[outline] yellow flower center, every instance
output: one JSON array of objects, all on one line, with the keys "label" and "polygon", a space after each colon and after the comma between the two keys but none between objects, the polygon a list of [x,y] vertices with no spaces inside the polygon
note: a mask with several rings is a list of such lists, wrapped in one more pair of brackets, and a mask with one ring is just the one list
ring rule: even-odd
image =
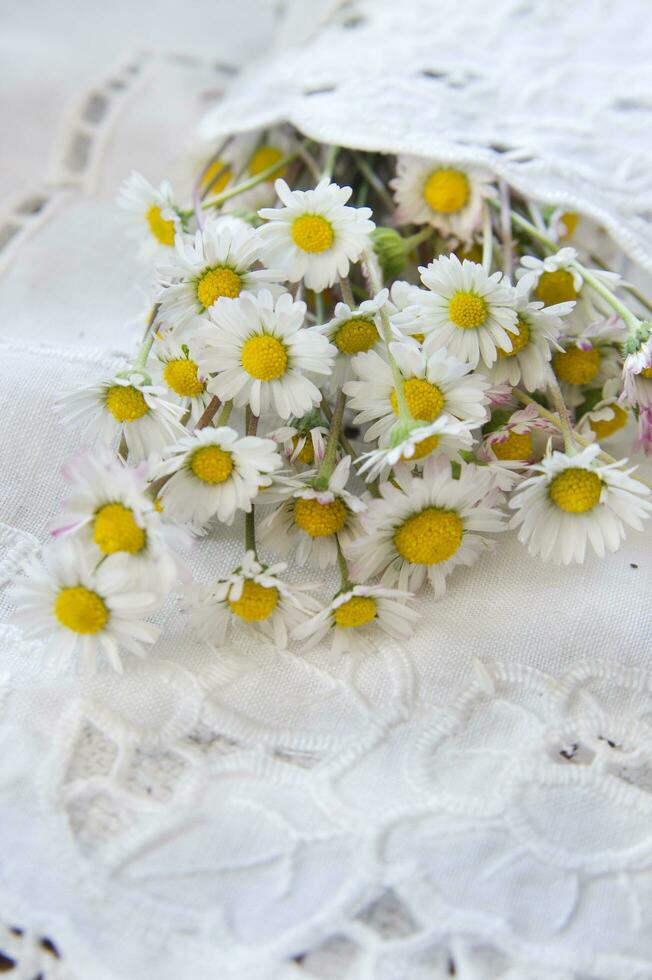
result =
[{"label": "yellow flower center", "polygon": [[595,347],[585,351],[578,347],[574,346],[563,352],[559,352],[554,355],[552,360],[554,371],[559,379],[570,384],[580,385],[589,383],[593,380],[599,371],[602,357],[599,348]]},{"label": "yellow flower center", "polygon": [[[432,422],[438,417],[445,405],[445,398],[437,386],[423,379],[417,378],[410,378],[403,382],[403,388],[408,407],[413,418],[421,421]],[[398,416],[398,402],[395,388],[390,394],[390,401],[393,412]]]},{"label": "yellow flower center", "polygon": [[[268,145],[263,145],[257,149],[252,158],[249,170],[251,176],[256,176],[276,163],[281,160],[284,154],[279,148]],[[282,166],[274,170],[272,174],[266,179],[270,182],[285,175],[286,171],[286,167]]]},{"label": "yellow flower center", "polygon": [[408,460],[418,460],[428,455],[438,446],[440,438],[438,435],[431,435],[416,444],[414,453],[410,458],[402,456],[402,459]]},{"label": "yellow flower center", "polygon": [[54,607],[55,616],[62,625],[72,631],[83,634],[94,634],[102,630],[109,620],[109,611],[103,599],[96,593],[82,586],[77,586],[62,589],[57,596]]},{"label": "yellow flower center", "polygon": [[274,587],[266,587],[248,578],[244,583],[242,593],[239,599],[235,600],[229,598],[228,602],[232,612],[240,618],[248,622],[257,622],[265,620],[274,612],[279,600],[278,590]]},{"label": "yellow flower center", "polygon": [[205,310],[214,304],[219,297],[235,298],[239,296],[242,286],[241,278],[236,272],[225,266],[219,266],[206,270],[197,281],[196,286],[197,299]]},{"label": "yellow flower center", "polygon": [[456,511],[434,508],[429,508],[408,518],[394,533],[394,544],[400,556],[412,564],[435,564],[448,560],[458,549],[462,541],[463,531],[462,521]]},{"label": "yellow flower center", "polygon": [[575,232],[579,219],[579,214],[575,212],[564,212],[561,216],[561,221],[565,227],[567,232],[561,237],[565,240],[570,238]]},{"label": "yellow flower center", "polygon": [[420,344],[423,344],[425,337],[426,336],[422,333],[414,333],[410,335],[410,336]]},{"label": "yellow flower center", "polygon": [[196,450],[191,457],[190,467],[195,476],[203,482],[214,485],[223,483],[228,479],[233,470],[232,454],[215,445],[209,445]]},{"label": "yellow flower center", "polygon": [[565,512],[574,513],[583,513],[591,509],[599,502],[602,485],[601,479],[594,471],[582,468],[575,467],[564,470],[554,477],[549,486],[549,495],[554,504]]},{"label": "yellow flower center", "polygon": [[[295,458],[295,460],[308,466],[314,462],[314,448],[311,438],[307,436],[304,444]],[[294,449],[299,441],[299,436],[295,436],[292,441]]]},{"label": "yellow flower center", "polygon": [[277,379],[285,373],[288,362],[286,349],[282,342],[275,337],[268,335],[256,335],[247,340],[242,348],[241,363],[245,371],[254,378],[264,381],[269,381]]},{"label": "yellow flower center", "polygon": [[533,453],[533,449],[531,437],[530,433],[518,433],[512,430],[504,441],[491,443],[491,448],[498,459],[503,460],[521,460],[530,459]]},{"label": "yellow flower center", "polygon": [[628,412],[619,405],[613,404],[609,406],[614,414],[612,418],[603,420],[589,420],[590,427],[596,436],[598,440],[600,440],[608,437],[625,426],[628,420]]},{"label": "yellow flower center", "polygon": [[133,386],[124,386],[116,385],[110,387],[107,391],[105,404],[107,409],[119,423],[134,422],[147,414],[149,410],[142,392]]},{"label": "yellow flower center", "polygon": [[455,326],[464,329],[475,329],[480,327],[485,323],[488,313],[488,307],[485,299],[475,293],[464,291],[459,291],[454,294],[449,303],[449,317]]},{"label": "yellow flower center", "polygon": [[333,610],[333,617],[337,626],[341,628],[357,628],[365,625],[373,620],[376,616],[376,601],[373,597],[363,596],[352,596],[348,601],[342,604]]},{"label": "yellow flower center", "polygon": [[512,351],[507,351],[501,347],[497,347],[498,356],[502,358],[515,356],[528,344],[530,336],[529,326],[521,317],[517,320],[518,334],[508,329],[512,343]]},{"label": "yellow flower center", "polygon": [[650,367],[645,368],[640,372],[640,376],[644,377],[648,379],[652,379],[652,366]]},{"label": "yellow flower center", "polygon": [[225,167],[225,162],[218,159],[212,163],[205,173],[201,183],[203,190],[210,188],[210,194],[219,194],[225,189],[232,177],[232,173],[229,167]]},{"label": "yellow flower center", "polygon": [[470,196],[470,186],[468,178],[464,173],[456,169],[448,168],[442,168],[434,171],[428,176],[423,189],[423,196],[432,210],[445,214],[449,214],[459,211],[468,203]]},{"label": "yellow flower center", "polygon": [[378,339],[378,332],[375,325],[372,321],[361,318],[352,318],[344,323],[333,337],[334,343],[341,352],[350,355],[354,355],[361,352],[365,352],[372,348]]},{"label": "yellow flower center", "polygon": [[334,231],[330,222],[320,214],[304,214],[293,220],[291,232],[294,243],[302,250],[311,253],[320,253],[329,249],[334,241]]},{"label": "yellow flower center", "polygon": [[164,379],[170,389],[180,396],[185,397],[197,397],[205,391],[205,383],[199,380],[196,361],[184,358],[167,362],[164,371]]},{"label": "yellow flower center", "polygon": [[171,246],[174,244],[175,236],[175,226],[173,220],[161,218],[161,208],[157,205],[153,205],[146,211],[146,219],[153,235],[162,245]]},{"label": "yellow flower center", "polygon": [[543,272],[534,291],[534,296],[546,306],[550,306],[567,301],[576,300],[577,295],[572,274],[568,270],[559,269],[551,272]]},{"label": "yellow flower center", "polygon": [[134,555],[139,552],[145,547],[145,532],[136,522],[133,511],[119,503],[105,505],[97,511],[94,524],[93,539],[103,554],[108,555],[118,552],[127,552]]},{"label": "yellow flower center", "polygon": [[337,498],[330,502],[320,503],[316,498],[296,498],[294,506],[294,520],[299,527],[312,537],[324,537],[336,533],[344,527],[347,517],[347,508],[341,499]]}]

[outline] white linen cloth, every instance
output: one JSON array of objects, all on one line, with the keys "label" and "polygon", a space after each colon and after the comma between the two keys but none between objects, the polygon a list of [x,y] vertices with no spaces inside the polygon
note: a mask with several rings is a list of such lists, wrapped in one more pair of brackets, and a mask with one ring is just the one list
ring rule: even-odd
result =
[{"label": "white linen cloth", "polygon": [[[11,611],[4,588],[0,593],[0,920],[29,931],[0,934],[0,947],[16,959],[16,975],[78,980],[646,980],[652,976],[652,704],[650,698],[650,530],[605,560],[559,570],[529,557],[512,535],[503,535],[495,557],[455,573],[446,598],[421,600],[423,620],[411,644],[387,644],[377,656],[335,658],[322,649],[301,657],[242,640],[216,656],[194,641],[172,602],[160,617],[166,635],[145,662],[127,663],[126,676],[61,677],[41,667],[37,652],[6,622]],[[16,227],[0,254],[3,471],[0,474],[0,584],[11,582],[22,559],[45,540],[64,489],[57,468],[80,444],[78,432],[64,428],[52,414],[57,392],[92,380],[137,338],[144,298],[139,292],[139,268],[111,200],[117,184],[133,166],[156,182],[177,166],[206,107],[206,94],[228,83],[230,66],[270,45],[272,5],[256,3],[42,6],[28,30],[17,8],[4,15],[10,21],[1,45],[8,50],[15,91],[1,110],[22,131],[12,154],[2,148],[11,192],[0,227]],[[270,99],[313,133],[344,132],[347,112],[333,113],[329,131],[313,116],[295,117],[295,96],[280,98],[275,81],[309,78],[316,90],[326,78],[348,82],[345,38],[377,36],[377,17],[393,24],[392,43],[381,51],[358,42],[355,84],[377,85],[397,70],[423,15],[420,52],[429,45],[433,73],[443,58],[447,74],[494,71],[492,49],[507,57],[521,118],[534,51],[558,81],[531,103],[532,171],[542,158],[565,202],[555,155],[565,152],[550,126],[536,128],[536,118],[557,119],[560,128],[579,115],[582,145],[564,162],[589,206],[599,199],[622,243],[638,258],[649,236],[649,128],[635,133],[631,113],[645,114],[643,104],[620,110],[623,165],[635,184],[613,178],[600,131],[584,112],[621,88],[625,71],[631,95],[644,104],[649,46],[638,2],[493,3],[495,23],[482,46],[477,21],[485,4],[290,4],[276,36],[276,66],[257,68],[234,92],[239,123],[259,92],[261,120],[270,118]],[[482,157],[488,127],[504,126],[511,103],[454,100],[464,106],[465,147],[455,142],[460,158]],[[240,557],[240,523],[197,551],[196,575],[202,582],[220,573]],[[287,45],[336,8],[327,46],[318,35],[312,58]],[[575,88],[573,46],[595,62],[595,91]],[[73,94],[77,109],[59,135],[54,161],[44,165],[53,142],[55,107]],[[34,936],[47,935],[59,946],[62,960],[39,948]],[[398,111],[411,85],[400,88],[393,110],[389,91],[382,112]],[[34,214],[19,203],[38,196],[46,201]],[[623,65],[621,40],[630,32],[630,63]],[[213,127],[235,117],[225,102]],[[631,444],[630,432],[610,450],[625,453]],[[347,101],[356,125],[364,125],[354,100]],[[399,136],[387,129],[387,149],[396,149]],[[43,64],[37,85],[27,65]],[[430,101],[446,112],[438,86]]]}]

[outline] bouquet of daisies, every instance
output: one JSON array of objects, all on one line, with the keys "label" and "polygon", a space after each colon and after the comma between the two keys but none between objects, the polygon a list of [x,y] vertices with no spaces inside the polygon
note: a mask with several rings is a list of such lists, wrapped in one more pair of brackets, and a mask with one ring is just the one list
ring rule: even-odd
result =
[{"label": "bouquet of daisies", "polygon": [[[286,126],[222,140],[182,194],[132,173],[119,194],[131,227],[142,243],[145,285],[153,295],[141,345],[117,373],[59,399],[62,422],[81,427],[91,447],[62,467],[69,489],[49,543],[15,586],[16,617],[29,636],[43,640],[55,660],[92,670],[99,656],[120,671],[123,653],[142,655],[159,634],[150,617],[174,594],[200,637],[218,649],[234,627],[254,630],[274,646],[302,651],[324,640],[340,651],[370,650],[378,637],[407,638],[419,618],[412,597],[441,598],[457,566],[489,561],[502,533],[513,528],[530,553],[555,563],[583,562],[589,548],[601,557],[619,547],[629,527],[639,531],[652,510],[649,487],[626,461],[609,455],[609,439],[633,420],[638,432],[633,450],[652,451],[652,325],[642,317],[651,305],[635,288],[598,264],[592,252],[597,229],[580,216],[525,200],[492,174],[434,159],[370,154],[310,142]],[[237,521],[242,530],[242,555],[228,574],[206,586],[193,584],[186,554]],[[341,581],[334,595],[322,585],[327,567],[336,566]]]}]

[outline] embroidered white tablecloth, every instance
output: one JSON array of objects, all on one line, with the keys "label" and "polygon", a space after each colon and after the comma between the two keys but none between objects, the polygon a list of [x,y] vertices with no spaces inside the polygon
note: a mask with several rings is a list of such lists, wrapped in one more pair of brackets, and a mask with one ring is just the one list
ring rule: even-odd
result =
[{"label": "embroidered white tablecloth", "polygon": [[[559,570],[530,558],[512,535],[505,535],[494,559],[457,573],[443,601],[421,600],[423,620],[411,644],[362,658],[283,654],[245,640],[216,657],[192,639],[173,602],[160,618],[166,633],[147,661],[127,665],[126,676],[60,677],[46,670],[10,624],[6,588],[23,559],[44,540],[64,489],[57,467],[80,443],[52,414],[54,396],[106,370],[142,330],[141,273],[112,199],[118,183],[134,167],[153,181],[182,172],[196,126],[225,88],[237,87],[203,124],[210,131],[288,116],[318,138],[348,139],[362,147],[426,149],[489,162],[529,193],[584,207],[605,219],[631,256],[650,267],[650,41],[646,3],[528,1],[293,4],[283,12],[262,0],[135,4],[40,3],[7,9],[0,45],[10,94],[0,104],[1,160],[0,279],[3,462],[0,483],[0,913],[3,928],[0,943],[19,976],[92,980],[308,980],[312,977],[393,980],[457,977],[468,980],[643,980],[652,977],[652,870],[651,531],[635,536],[614,556]],[[201,581],[226,569],[239,552],[238,522],[220,541],[208,540],[198,552],[196,574]],[[59,947],[60,960],[37,942],[45,934]],[[253,60],[253,74],[240,83],[235,70]],[[630,431],[610,451],[629,452]]]}]

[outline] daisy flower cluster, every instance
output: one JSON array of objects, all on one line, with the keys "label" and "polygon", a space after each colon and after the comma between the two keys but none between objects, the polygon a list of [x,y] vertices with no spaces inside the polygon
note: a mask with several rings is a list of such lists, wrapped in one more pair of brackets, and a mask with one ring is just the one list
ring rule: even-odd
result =
[{"label": "daisy flower cluster", "polygon": [[[532,555],[563,565],[617,550],[629,529],[640,530],[652,511],[649,486],[628,462],[609,455],[609,440],[632,427],[632,450],[652,451],[652,324],[644,317],[651,304],[634,287],[595,262],[582,216],[524,199],[490,173],[449,160],[367,154],[315,144],[282,127],[231,139],[205,151],[186,186],[153,185],[133,173],[118,194],[128,228],[140,240],[144,285],[152,299],[142,341],[117,372],[58,398],[61,423],[80,428],[87,448],[62,466],[68,489],[49,541],[15,585],[16,620],[55,660],[92,670],[99,659],[121,670],[123,653],[141,655],[159,636],[152,619],[172,595],[198,637],[216,650],[248,632],[261,642],[302,652],[325,642],[335,654],[368,653],[381,639],[408,640],[418,621],[417,593],[432,601],[464,583],[463,567],[490,560],[503,535],[512,530]],[[193,582],[186,554],[229,529],[241,542],[241,554],[216,582]]]}]

